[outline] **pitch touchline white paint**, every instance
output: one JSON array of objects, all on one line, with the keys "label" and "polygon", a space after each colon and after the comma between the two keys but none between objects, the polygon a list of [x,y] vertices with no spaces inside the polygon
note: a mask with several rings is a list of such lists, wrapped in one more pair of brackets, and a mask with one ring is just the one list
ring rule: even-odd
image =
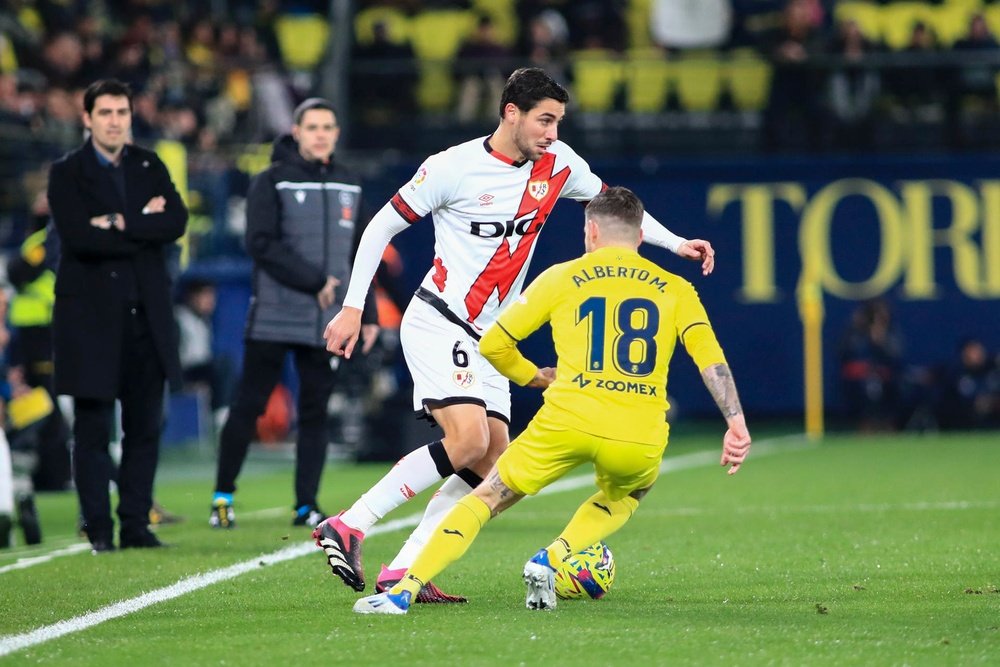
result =
[{"label": "pitch touchline white paint", "polygon": [[26,568],[48,562],[58,557],[75,554],[84,551],[90,551],[90,543],[75,543],[67,547],[54,550],[37,556],[25,557],[19,558],[16,562],[0,567],[0,574],[7,572]]},{"label": "pitch touchline white paint", "polygon": [[[95,611],[20,634],[0,637],[0,657],[70,634],[85,630],[107,621],[133,613],[155,604],[168,601],[217,583],[231,579],[264,566],[276,564],[318,552],[312,541],[289,546],[271,554],[263,555],[227,567],[184,579],[173,584],[136,597],[109,605]],[[696,452],[665,459],[661,466],[662,473],[702,466],[719,460],[719,454],[714,452]],[[775,439],[754,445],[754,457],[810,447],[801,437]],[[539,495],[547,495],[593,485],[593,475],[586,474],[560,480],[541,491]],[[368,531],[368,536],[391,532],[417,525],[422,514],[415,514],[396,520],[385,521]],[[785,441],[792,439],[792,445],[780,446],[778,440]],[[85,549],[90,545],[77,545]]]}]

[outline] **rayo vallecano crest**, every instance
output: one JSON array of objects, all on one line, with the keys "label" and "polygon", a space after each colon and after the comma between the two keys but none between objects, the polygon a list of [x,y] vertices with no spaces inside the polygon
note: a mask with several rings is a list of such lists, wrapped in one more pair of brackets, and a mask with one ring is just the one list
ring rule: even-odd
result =
[{"label": "rayo vallecano crest", "polygon": [[304,203],[306,197],[306,193],[302,190],[296,190],[294,194],[296,201],[300,204]]},{"label": "rayo vallecano crest", "polygon": [[547,180],[536,180],[534,181],[529,181],[528,186],[528,194],[535,199],[539,201],[548,193],[549,185]]},{"label": "rayo vallecano crest", "polygon": [[453,379],[457,386],[463,389],[467,388],[473,385],[475,381],[475,377],[472,372],[464,370],[460,370],[453,373]]}]

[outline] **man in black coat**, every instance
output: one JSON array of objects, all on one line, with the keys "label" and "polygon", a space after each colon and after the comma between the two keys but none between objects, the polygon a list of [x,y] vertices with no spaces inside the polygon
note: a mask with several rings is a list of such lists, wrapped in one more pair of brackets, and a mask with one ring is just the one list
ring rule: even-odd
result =
[{"label": "man in black coat", "polygon": [[[294,524],[313,527],[326,518],[316,500],[327,448],[327,404],[334,385],[334,370],[322,336],[327,322],[338,310],[346,290],[360,233],[361,189],[357,175],[332,159],[339,134],[336,115],[330,102],[312,97],[295,108],[292,136],[277,140],[269,168],[255,177],[248,191],[246,245],[253,262],[253,294],[248,315],[242,375],[230,413],[220,436],[220,453],[209,525],[219,529],[234,527],[233,493],[260,415],[264,412],[269,396],[279,380],[287,354],[292,352],[299,380],[298,433],[296,450]],[[374,299],[366,300],[373,305],[362,314],[363,352],[367,352],[375,342],[378,330]]]},{"label": "man in black coat", "polygon": [[179,384],[180,370],[167,264],[168,247],[184,233],[188,213],[165,167],[155,153],[129,144],[133,96],[127,85],[114,80],[99,80],[86,89],[83,120],[92,138],[51,166],[47,198],[63,249],[55,283],[54,326],[55,392],[74,397],[74,476],[86,533],[95,553],[114,550],[109,488],[114,466],[109,451],[115,400],[122,401],[122,457],[117,478],[120,547],[125,548],[163,546],[147,526],[158,456],[165,379]]}]

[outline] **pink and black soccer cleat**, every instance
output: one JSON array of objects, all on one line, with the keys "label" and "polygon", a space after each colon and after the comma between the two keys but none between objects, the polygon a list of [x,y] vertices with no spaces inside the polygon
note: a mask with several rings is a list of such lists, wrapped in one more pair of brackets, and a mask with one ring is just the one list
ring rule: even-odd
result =
[{"label": "pink and black soccer cleat", "polygon": [[[466,603],[468,598],[462,596],[447,594],[431,582],[427,582],[420,590],[413,601],[417,603],[434,604],[443,604]],[[376,582],[376,591],[380,593],[387,592],[397,583],[401,580],[406,573],[406,569],[389,570],[383,563]]]},{"label": "pink and black soccer cleat", "polygon": [[351,528],[341,521],[342,512],[336,516],[326,519],[311,533],[317,545],[323,549],[333,573],[347,585],[360,593],[365,587],[364,575],[361,560],[361,546],[365,535],[359,530]]}]

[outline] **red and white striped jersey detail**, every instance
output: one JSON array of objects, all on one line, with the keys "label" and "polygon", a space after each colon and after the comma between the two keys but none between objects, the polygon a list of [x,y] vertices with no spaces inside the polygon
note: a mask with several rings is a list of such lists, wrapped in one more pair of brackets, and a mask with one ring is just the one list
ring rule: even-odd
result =
[{"label": "red and white striped jersey detail", "polygon": [[[515,163],[491,149],[488,140],[480,138],[456,146],[428,158],[412,178],[392,199],[392,206],[409,222],[432,213],[435,235],[435,262],[422,283],[423,287],[439,297],[454,314],[477,330],[485,330],[511,298],[520,293],[537,238],[558,198],[569,198],[585,202],[597,195],[604,186],[585,161],[564,143],[556,141],[538,162]],[[574,229],[573,238],[580,237]]]}]

